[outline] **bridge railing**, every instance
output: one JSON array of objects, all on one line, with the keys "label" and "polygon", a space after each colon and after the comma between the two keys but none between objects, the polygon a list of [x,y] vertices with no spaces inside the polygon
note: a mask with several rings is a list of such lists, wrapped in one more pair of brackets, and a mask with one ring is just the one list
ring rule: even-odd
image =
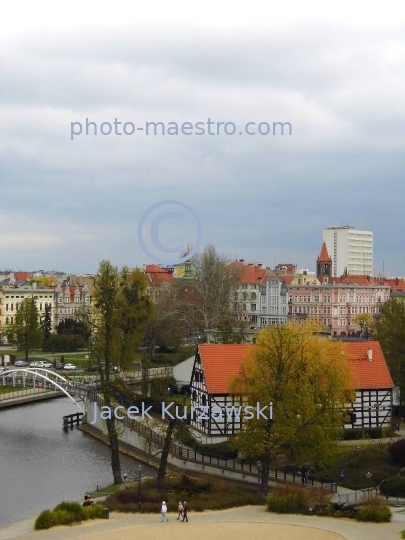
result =
[{"label": "bridge railing", "polygon": [[48,386],[45,388],[36,386],[34,387],[29,387],[25,386],[23,390],[12,390],[2,394],[0,394],[0,401],[5,401],[9,399],[15,399],[21,397],[37,394],[47,393],[51,391],[55,391],[55,388],[51,388]]},{"label": "bridge railing", "polygon": [[[242,459],[222,459],[218,457],[205,454],[192,449],[186,448],[176,443],[172,442],[170,449],[171,454],[185,461],[207,464],[214,467],[229,471],[237,471],[258,478],[260,472],[256,464]],[[134,419],[126,418],[118,421],[123,424],[158,446],[163,446],[166,437],[156,432],[148,426]],[[269,480],[278,481],[286,481],[299,483],[303,483],[303,479],[301,473],[289,473],[283,470],[270,470]],[[313,486],[328,490],[334,493],[338,490],[335,482],[329,482],[318,480],[308,477],[306,483]],[[96,402],[99,408],[105,404],[104,400],[100,395],[95,392],[89,391],[88,396],[91,402]]]}]

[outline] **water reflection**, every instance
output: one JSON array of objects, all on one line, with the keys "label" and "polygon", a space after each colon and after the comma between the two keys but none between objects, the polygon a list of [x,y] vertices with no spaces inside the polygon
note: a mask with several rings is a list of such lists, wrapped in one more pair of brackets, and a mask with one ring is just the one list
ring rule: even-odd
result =
[{"label": "water reflection", "polygon": [[[104,486],[113,482],[110,460],[110,451],[107,446],[75,429],[66,431],[62,427],[62,416],[77,412],[77,408],[67,397],[10,409],[0,410],[0,527],[36,515],[44,509],[53,507],[63,500],[80,500],[88,490],[94,491],[97,485]],[[138,461],[121,455],[122,472],[128,474],[129,480],[137,478]],[[155,475],[155,470],[142,464],[142,471],[149,476]]]}]

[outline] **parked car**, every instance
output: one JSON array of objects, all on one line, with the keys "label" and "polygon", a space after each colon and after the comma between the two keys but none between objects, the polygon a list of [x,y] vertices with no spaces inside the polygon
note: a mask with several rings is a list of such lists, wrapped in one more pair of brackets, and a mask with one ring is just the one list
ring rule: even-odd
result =
[{"label": "parked car", "polygon": [[58,362],[57,364],[56,362],[55,369],[59,370],[63,370],[65,365],[64,363],[60,362]]},{"label": "parked car", "polygon": [[7,367],[0,367],[0,375],[1,375],[11,370]]},{"label": "parked car", "polygon": [[74,364],[68,363],[64,365],[64,370],[76,370],[77,368]]},{"label": "parked car", "polygon": [[30,367],[37,368],[44,368],[45,366],[44,367],[44,362],[40,361],[34,361],[30,363]]},{"label": "parked car", "polygon": [[24,367],[28,366],[28,362],[27,362],[23,360],[17,360],[14,365],[16,366],[14,367]]},{"label": "parked car", "polygon": [[47,369],[53,367],[53,363],[52,365],[51,363],[47,361],[44,361],[42,362],[43,366],[41,366]]}]

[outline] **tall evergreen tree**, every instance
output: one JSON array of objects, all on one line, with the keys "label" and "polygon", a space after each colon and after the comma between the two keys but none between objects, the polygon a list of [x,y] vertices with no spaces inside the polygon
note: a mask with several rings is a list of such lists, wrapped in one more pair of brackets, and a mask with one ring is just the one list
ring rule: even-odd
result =
[{"label": "tall evergreen tree", "polygon": [[40,326],[44,336],[44,340],[46,341],[50,338],[51,334],[52,327],[51,306],[52,305],[48,303],[46,304],[45,305],[45,312],[41,320]]},{"label": "tall evergreen tree", "polygon": [[16,345],[19,350],[23,350],[25,354],[25,359],[28,360],[30,350],[37,349],[41,347],[44,337],[44,335],[39,324],[39,315],[34,298],[25,298],[18,306],[18,310],[14,318],[13,323],[7,325],[6,330],[6,334],[9,342]]}]

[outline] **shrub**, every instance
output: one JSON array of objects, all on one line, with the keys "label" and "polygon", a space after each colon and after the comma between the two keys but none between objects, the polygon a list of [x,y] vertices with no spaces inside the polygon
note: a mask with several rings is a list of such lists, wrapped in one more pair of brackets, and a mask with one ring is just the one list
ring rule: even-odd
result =
[{"label": "shrub", "polygon": [[49,529],[53,525],[52,512],[49,510],[44,510],[37,518],[34,526],[35,530]]},{"label": "shrub", "polygon": [[53,511],[56,511],[61,510],[66,512],[71,516],[76,517],[82,520],[86,520],[84,509],[80,503],[76,502],[68,502],[64,501],[56,506]]},{"label": "shrub", "polygon": [[390,456],[393,463],[400,466],[405,466],[405,438],[402,438],[391,445],[388,450]]},{"label": "shrub", "polygon": [[89,519],[98,519],[98,518],[102,519],[103,517],[103,512],[104,506],[101,504],[96,504],[91,507],[87,507],[83,508],[85,514],[88,520]]},{"label": "shrub", "polygon": [[319,516],[327,517],[342,518],[352,518],[356,517],[357,511],[353,505],[347,505],[339,503],[332,503],[334,504],[329,504],[318,507],[314,509],[314,513]]},{"label": "shrub", "polygon": [[358,512],[356,518],[358,521],[383,522],[390,522],[392,518],[391,510],[386,506],[381,504],[375,505],[366,505],[361,508]]},{"label": "shrub", "polygon": [[357,440],[367,438],[376,439],[380,439],[384,437],[389,437],[393,435],[394,431],[392,430],[388,430],[385,428],[366,428],[362,429],[356,428],[349,428],[344,430],[344,435],[343,433],[344,440]]},{"label": "shrub", "polygon": [[267,508],[270,512],[283,513],[292,513],[297,512],[303,509],[302,505],[298,498],[297,494],[292,493],[282,496],[277,496],[273,494],[268,494],[266,501]]},{"label": "shrub", "polygon": [[266,502],[268,510],[279,513],[306,512],[309,508],[313,508],[327,504],[331,500],[332,494],[322,489],[311,487],[304,487],[294,484],[290,484],[286,483],[276,487],[273,491],[267,498]]},{"label": "shrub", "polygon": [[92,507],[82,507],[81,503],[73,502],[62,502],[55,507],[52,511],[46,510],[41,513],[36,520],[35,525],[35,530],[48,529],[53,526],[70,524],[74,521],[80,522],[89,519],[103,518],[103,505],[97,504]]},{"label": "shrub", "polygon": [[54,509],[51,513],[52,519],[52,526],[63,525],[65,525],[69,523],[72,517],[72,516],[68,511],[64,510],[59,509],[59,510]]},{"label": "shrub", "polygon": [[380,485],[380,492],[386,496],[405,497],[405,477],[401,475],[396,475],[382,481]]}]

